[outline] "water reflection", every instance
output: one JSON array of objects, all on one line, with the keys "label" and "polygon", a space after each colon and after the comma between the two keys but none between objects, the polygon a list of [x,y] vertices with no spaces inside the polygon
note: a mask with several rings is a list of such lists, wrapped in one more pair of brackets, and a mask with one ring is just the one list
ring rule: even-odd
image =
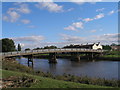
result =
[{"label": "water reflection", "polygon": [[49,71],[53,73],[56,72],[56,64],[52,63],[49,64],[49,68],[50,70]]},{"label": "water reflection", "polygon": [[[72,61],[69,59],[60,59],[59,57],[58,61],[59,62],[55,64],[51,63],[48,62],[48,59],[34,59],[34,64],[33,68],[35,71],[39,71],[48,72],[46,71],[52,72],[50,73],[57,75],[55,74],[60,75],[65,73],[70,74],[71,74],[79,76],[86,76],[93,77],[97,77],[109,79],[115,78],[113,79],[118,79],[118,62],[120,61],[101,61],[89,60],[91,61],[86,60],[82,60],[79,62]],[[27,58],[22,58],[20,59],[20,58],[16,60],[19,61],[19,63],[27,66]]]}]

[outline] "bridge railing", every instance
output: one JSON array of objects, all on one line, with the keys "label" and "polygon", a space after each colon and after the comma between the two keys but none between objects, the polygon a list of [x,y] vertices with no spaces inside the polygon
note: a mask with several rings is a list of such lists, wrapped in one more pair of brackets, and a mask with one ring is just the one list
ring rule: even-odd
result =
[{"label": "bridge railing", "polygon": [[34,50],[20,51],[8,52],[4,52],[0,54],[1,55],[5,56],[8,55],[12,55],[21,54],[32,53],[43,52],[47,52],[45,53],[50,52],[63,51],[92,51],[103,52],[105,50],[98,50],[92,49],[78,48],[62,48],[58,49],[44,49]]}]

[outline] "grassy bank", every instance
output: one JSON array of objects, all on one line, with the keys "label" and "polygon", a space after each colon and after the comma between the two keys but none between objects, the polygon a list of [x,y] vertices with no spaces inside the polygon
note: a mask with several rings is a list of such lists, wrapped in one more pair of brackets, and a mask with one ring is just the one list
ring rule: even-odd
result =
[{"label": "grassy bank", "polygon": [[93,85],[81,84],[79,83],[69,82],[58,80],[53,79],[39,76],[33,75],[26,73],[16,72],[14,71],[2,70],[3,76],[3,78],[7,78],[11,76],[18,76],[16,77],[22,76],[20,77],[24,76],[32,78],[36,80],[36,82],[31,84],[29,87],[30,88],[112,88],[110,87],[101,86]]}]

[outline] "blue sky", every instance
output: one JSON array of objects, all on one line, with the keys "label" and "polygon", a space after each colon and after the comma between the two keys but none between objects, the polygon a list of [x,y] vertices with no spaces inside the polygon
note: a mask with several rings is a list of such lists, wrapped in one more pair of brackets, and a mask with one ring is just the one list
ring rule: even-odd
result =
[{"label": "blue sky", "polygon": [[68,44],[72,44],[93,43],[100,42],[103,44],[108,44],[115,43],[117,42],[118,28],[118,11],[119,13],[118,7],[118,3],[116,2],[109,2],[89,3],[81,3],[83,4],[68,2],[48,2],[40,3],[42,2],[20,3],[19,3],[6,2],[2,3],[2,18],[3,16],[2,25],[2,37],[5,38],[12,38],[15,42],[16,44],[21,43],[21,44],[24,48],[31,47],[29,48],[38,47],[42,47],[48,45],[55,45],[59,47],[61,47]]}]

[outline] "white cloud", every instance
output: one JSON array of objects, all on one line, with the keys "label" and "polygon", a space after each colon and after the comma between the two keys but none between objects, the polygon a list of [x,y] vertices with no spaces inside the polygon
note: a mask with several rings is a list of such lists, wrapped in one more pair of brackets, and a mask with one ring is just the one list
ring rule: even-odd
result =
[{"label": "white cloud", "polygon": [[13,5],[18,5],[20,7],[18,8],[9,8],[5,14],[3,16],[3,20],[9,22],[16,22],[18,19],[19,21],[19,19],[21,15],[21,13],[27,14],[31,12],[31,10],[29,9],[27,4],[20,3],[16,3]]},{"label": "white cloud", "polygon": [[83,23],[81,22],[76,22],[71,25],[75,27],[75,28],[79,28],[83,29]]},{"label": "white cloud", "polygon": [[25,24],[29,24],[30,22],[30,20],[24,19],[20,21]]},{"label": "white cloud", "polygon": [[9,21],[9,17],[4,15],[3,18],[3,20],[8,22]]},{"label": "white cloud", "polygon": [[97,2],[101,2],[103,0],[70,0],[70,1],[79,5],[86,3],[84,2],[90,2],[88,3],[95,4]]},{"label": "white cloud", "polygon": [[44,40],[44,37],[42,36],[28,36],[24,37],[20,37],[12,38],[13,40],[19,42],[19,41],[22,42],[41,42],[39,41]]},{"label": "white cloud", "polygon": [[97,9],[96,12],[100,12],[106,9],[104,8],[99,8],[101,9]]},{"label": "white cloud", "polygon": [[36,6],[36,7],[41,9],[45,9],[51,12],[62,12],[63,10],[63,6],[57,4],[53,2],[40,2],[34,6]]},{"label": "white cloud", "polygon": [[83,29],[83,23],[81,22],[74,22],[76,23],[71,23],[73,24],[69,26],[64,28],[66,30],[79,31],[76,29],[80,29],[78,28]]},{"label": "white cloud", "polygon": [[[30,48],[43,47],[49,45],[47,46],[52,45],[54,45],[60,47],[62,47],[66,45],[75,44],[79,44],[94,43],[101,42],[101,44],[109,44],[116,43],[117,45],[118,41],[118,37],[119,39],[120,38],[120,34],[114,33],[115,34],[110,34],[98,35],[85,37],[77,36],[70,35],[64,34],[60,34],[61,38],[63,41],[61,42],[42,42],[43,39],[44,41],[44,37],[42,36],[36,36],[20,37],[12,38],[15,42],[16,43],[20,43],[22,44],[22,48]],[[118,36],[119,34],[119,37]]]},{"label": "white cloud", "polygon": [[99,13],[101,14],[96,15],[94,19],[100,19],[104,17],[105,15],[103,13]]},{"label": "white cloud", "polygon": [[107,44],[118,43],[118,37],[120,34],[116,33],[112,34],[107,34],[94,36],[91,38],[95,38],[93,40],[94,42],[97,41],[104,43],[102,44]]},{"label": "white cloud", "polygon": [[113,10],[109,12],[108,15],[111,15],[115,13],[115,11]]},{"label": "white cloud", "polygon": [[97,15],[93,18],[88,18],[82,19],[83,21],[88,22],[98,19],[100,19],[106,16],[102,13],[101,13]]},{"label": "white cloud", "polygon": [[101,42],[103,44],[107,44],[118,43],[118,35],[120,38],[120,34],[114,33],[115,34],[110,34],[98,35],[86,37],[84,38],[85,37],[75,36],[63,34],[61,34],[61,39],[64,40],[64,41],[69,43],[70,44],[77,44],[75,43],[79,44],[88,43],[92,43]]},{"label": "white cloud", "polygon": [[[104,13],[100,13],[93,18],[89,18],[81,19],[86,22],[87,22],[95,20],[100,19],[105,17],[105,14]],[[108,15],[114,14],[116,12],[113,10],[109,12]],[[103,8],[101,9],[95,10],[97,11],[101,11],[105,9]]]},{"label": "white cloud", "polygon": [[86,18],[84,19],[83,20],[83,21],[88,22],[93,20],[95,20],[90,18]]},{"label": "white cloud", "polygon": [[76,28],[73,26],[69,26],[64,28],[66,30],[76,31]]},{"label": "white cloud", "polygon": [[20,6],[19,4],[20,8],[15,9],[20,12],[25,14],[29,14],[31,11],[28,7],[28,5],[26,4],[20,4]]},{"label": "white cloud", "polygon": [[73,8],[69,8],[67,11],[69,12],[75,9]]},{"label": "white cloud", "polygon": [[7,15],[3,15],[3,20],[9,22],[15,22],[20,18],[20,14],[18,12],[14,11],[14,8],[9,8],[7,12]]},{"label": "white cloud", "polygon": [[69,41],[70,42],[74,42],[83,41],[85,38],[77,36],[73,36],[65,34],[61,34],[62,38],[62,40]]}]

